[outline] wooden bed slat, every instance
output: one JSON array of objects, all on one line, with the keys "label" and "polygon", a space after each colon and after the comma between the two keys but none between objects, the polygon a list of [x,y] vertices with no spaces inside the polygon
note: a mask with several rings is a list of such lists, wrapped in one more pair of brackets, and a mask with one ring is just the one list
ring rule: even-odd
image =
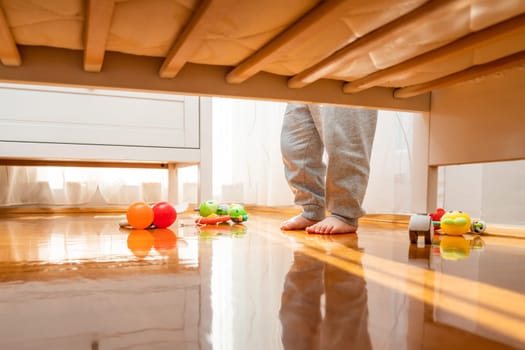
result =
[{"label": "wooden bed slat", "polygon": [[495,41],[505,36],[525,28],[525,14],[524,14],[493,26],[468,35],[452,43],[433,50],[403,62],[397,65],[381,70],[349,83],[345,84],[344,89],[345,93],[355,93],[379,85],[408,71],[429,63],[447,58],[460,52],[482,46],[492,41]]},{"label": "wooden bed slat", "polygon": [[101,72],[103,61],[106,48],[106,44],[115,5],[115,0],[88,0],[87,11],[87,17],[85,25],[85,38],[84,61],[84,70],[91,72]]},{"label": "wooden bed slat", "polygon": [[166,58],[163,63],[159,73],[162,78],[174,78],[188,61],[202,43],[207,33],[207,28],[212,25],[218,19],[222,18],[236,1],[234,0],[203,0],[196,11],[175,41]]},{"label": "wooden bed slat", "polygon": [[431,81],[406,87],[396,89],[393,95],[397,98],[405,98],[412,97],[434,90],[439,89],[486,75],[498,72],[524,64],[525,64],[525,51],[521,51],[517,53],[485,64],[473,66],[465,70]]},{"label": "wooden bed slat", "polygon": [[342,6],[347,5],[345,1],[337,0],[325,1],[308,13],[285,31],[280,34],[251,56],[246,59],[229,73],[226,77],[228,83],[236,84],[241,83],[253,76],[263,69],[265,65],[274,61],[284,53],[289,51],[293,48],[303,44],[304,40],[310,37],[317,32],[327,24],[336,19],[340,15],[338,13]]},{"label": "wooden bed slat", "polygon": [[434,16],[452,13],[465,6],[464,1],[446,0],[432,0],[404,15],[356,40],[320,62],[289,79],[288,84],[289,88],[302,88],[322,78],[327,76],[342,66],[347,65],[354,59],[369,54],[369,52],[382,46],[392,41],[401,36],[404,32],[412,30],[422,25]]},{"label": "wooden bed slat", "polygon": [[0,3],[0,60],[4,65],[9,66],[21,66],[21,58],[12,33],[11,31],[4,12]]}]

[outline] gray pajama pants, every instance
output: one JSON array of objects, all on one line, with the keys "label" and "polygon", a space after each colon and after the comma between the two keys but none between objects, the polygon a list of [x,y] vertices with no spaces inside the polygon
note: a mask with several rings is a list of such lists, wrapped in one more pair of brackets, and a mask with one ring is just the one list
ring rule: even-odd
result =
[{"label": "gray pajama pants", "polygon": [[[303,206],[303,216],[311,220],[323,220],[327,209],[334,216],[347,223],[357,227],[359,218],[364,215],[362,204],[368,183],[371,153],[377,120],[377,111],[326,105],[287,104],[281,134],[281,146],[286,178],[295,196],[295,204]],[[323,157],[325,150],[327,158],[325,162]]]}]

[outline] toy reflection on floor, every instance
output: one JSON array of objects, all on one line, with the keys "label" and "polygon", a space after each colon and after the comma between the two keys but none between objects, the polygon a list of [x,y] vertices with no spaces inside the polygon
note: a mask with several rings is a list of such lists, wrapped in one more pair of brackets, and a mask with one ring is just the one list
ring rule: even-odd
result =
[{"label": "toy reflection on floor", "polygon": [[485,248],[485,243],[479,235],[455,235],[457,236],[449,235],[436,235],[433,244],[432,254],[436,257],[438,256],[445,260],[456,261],[468,259],[472,250],[476,251],[483,252]]},{"label": "toy reflection on floor", "polygon": [[480,253],[485,250],[485,242],[480,235],[476,234],[455,235],[445,235],[435,234],[433,237],[433,241],[431,246],[427,245],[419,246],[415,244],[410,244],[408,257],[411,262],[419,262],[422,267],[431,268],[431,260],[442,258],[443,260],[456,261],[464,260],[470,257],[472,251],[476,251]]},{"label": "toy reflection on floor", "polygon": [[172,230],[165,228],[160,229],[146,230],[140,230],[134,229],[130,230],[127,239],[127,247],[139,260],[143,260],[151,254],[154,249],[160,256],[168,256],[177,251],[177,245],[178,241],[177,236]]},{"label": "toy reflection on floor", "polygon": [[247,232],[247,228],[242,224],[233,224],[226,222],[213,225],[198,225],[199,236],[201,240],[209,240],[217,238],[220,236],[228,236],[234,238],[241,238],[245,236]]},{"label": "toy reflection on floor", "polygon": [[152,234],[147,230],[132,229],[129,234],[127,240],[127,246],[130,251],[139,259],[143,259],[148,256],[154,244],[154,238]]}]

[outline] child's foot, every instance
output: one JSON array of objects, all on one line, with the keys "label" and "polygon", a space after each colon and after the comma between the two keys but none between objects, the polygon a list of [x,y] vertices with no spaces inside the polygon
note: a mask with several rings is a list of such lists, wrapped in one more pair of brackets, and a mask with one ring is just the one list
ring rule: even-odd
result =
[{"label": "child's foot", "polygon": [[354,233],[357,231],[357,227],[346,223],[333,216],[328,216],[323,220],[305,228],[308,233],[313,234],[343,234]]},{"label": "child's foot", "polygon": [[301,215],[298,215],[282,223],[280,227],[281,230],[302,230],[315,224],[319,222],[317,221],[316,221],[308,219]]}]

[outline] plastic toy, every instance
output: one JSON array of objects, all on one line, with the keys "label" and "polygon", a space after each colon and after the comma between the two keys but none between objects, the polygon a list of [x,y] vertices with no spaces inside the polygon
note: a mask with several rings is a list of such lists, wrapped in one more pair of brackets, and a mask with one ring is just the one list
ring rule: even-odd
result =
[{"label": "plastic toy", "polygon": [[409,223],[409,230],[410,242],[414,244],[417,243],[418,236],[423,235],[425,238],[425,244],[431,244],[434,233],[440,230],[440,222],[441,218],[446,211],[442,208],[437,208],[436,212],[427,214],[417,214],[412,216]]},{"label": "plastic toy", "polygon": [[132,203],[128,208],[126,213],[127,223],[136,229],[144,229],[149,227],[153,223],[154,215],[153,209],[145,202],[138,201]]},{"label": "plastic toy", "polygon": [[248,220],[248,215],[243,206],[239,204],[232,204],[230,207],[229,214],[232,220],[233,221],[237,223],[243,222]]},{"label": "plastic toy", "polygon": [[471,219],[469,215],[461,211],[454,210],[446,213],[442,216],[440,224],[440,231],[445,234],[452,235],[461,235],[470,232],[471,226]]},{"label": "plastic toy", "polygon": [[167,202],[158,202],[152,207],[146,203],[141,201],[137,201],[132,203],[128,208],[126,214],[126,219],[119,220],[119,226],[124,229],[144,229],[167,228],[175,222],[177,218],[177,209],[171,204]]},{"label": "plastic toy", "polygon": [[471,224],[471,231],[476,233],[480,233],[485,232],[486,228],[486,224],[484,221],[480,220],[473,220]]},{"label": "plastic toy", "polygon": [[227,222],[232,218],[228,215],[222,215],[212,214],[205,217],[201,216],[200,216],[194,221],[198,224],[205,225],[214,225]]},{"label": "plastic toy", "polygon": [[219,215],[229,215],[230,209],[230,207],[226,204],[219,204],[218,209],[217,207],[216,214]]},{"label": "plastic toy", "polygon": [[425,214],[418,214],[411,216],[409,223],[409,235],[411,244],[416,244],[419,236],[422,235],[425,237],[425,244],[431,244],[433,239],[434,231],[434,227],[432,219],[429,215]]},{"label": "plastic toy", "polygon": [[205,217],[206,217],[212,214],[217,214],[217,211],[219,207],[219,205],[218,201],[214,200],[209,200],[202,202],[199,207],[199,212],[200,216]]},{"label": "plastic toy", "polygon": [[442,217],[445,213],[446,211],[442,208],[437,208],[435,213],[429,213],[428,215],[432,218],[432,222],[435,230],[439,230],[440,228],[440,221]]},{"label": "plastic toy", "polygon": [[205,225],[213,225],[229,221],[230,220],[236,223],[240,223],[248,220],[248,215],[244,207],[240,204],[232,204],[229,206],[225,204],[220,204],[215,200],[208,200],[201,203],[198,209],[200,216],[194,221],[198,224]]},{"label": "plastic toy", "polygon": [[177,213],[174,207],[170,203],[166,202],[157,202],[153,207],[154,218],[153,219],[153,225],[159,228],[166,228],[170,226],[175,222],[177,217]]},{"label": "plastic toy", "polygon": [[411,217],[409,223],[409,235],[411,244],[417,243],[418,237],[423,234],[425,238],[425,244],[431,244],[435,233],[445,234],[449,235],[458,236],[471,232],[476,233],[481,233],[485,231],[487,226],[485,222],[481,220],[472,220],[468,214],[461,211],[450,211],[446,212],[443,208],[438,208],[435,213],[425,214],[416,214]]}]

